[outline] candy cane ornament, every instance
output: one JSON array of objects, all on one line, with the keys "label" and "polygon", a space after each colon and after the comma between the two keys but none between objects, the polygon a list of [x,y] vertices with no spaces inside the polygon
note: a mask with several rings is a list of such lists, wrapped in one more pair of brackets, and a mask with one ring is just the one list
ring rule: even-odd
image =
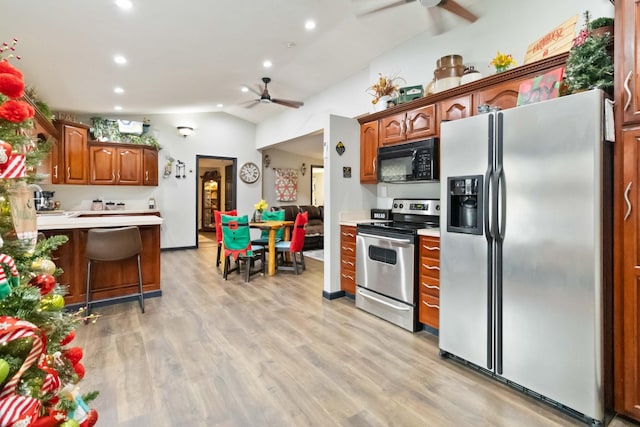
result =
[{"label": "candy cane ornament", "polygon": [[9,267],[11,274],[8,280],[4,268],[0,268],[0,301],[10,295],[12,288],[18,286],[20,281],[19,278],[19,274],[14,261],[13,258],[8,255],[4,254],[0,254],[0,264],[6,265]]}]

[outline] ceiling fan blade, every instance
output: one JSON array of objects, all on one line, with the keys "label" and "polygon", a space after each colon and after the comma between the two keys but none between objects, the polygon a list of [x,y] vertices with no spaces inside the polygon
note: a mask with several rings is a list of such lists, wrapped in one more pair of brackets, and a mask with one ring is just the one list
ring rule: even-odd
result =
[{"label": "ceiling fan blade", "polygon": [[437,6],[442,8],[470,22],[474,22],[478,19],[476,15],[472,14],[469,10],[464,7],[460,5],[454,0],[442,0]]},{"label": "ceiling fan blade", "polygon": [[254,107],[260,103],[260,100],[254,100],[246,102],[245,102],[240,105],[245,105],[244,109],[245,108],[249,109]]},{"label": "ceiling fan blade", "polygon": [[262,94],[261,90],[263,89],[261,87],[259,91],[249,86],[245,86],[249,91],[258,96],[261,96]]},{"label": "ceiling fan blade", "polygon": [[272,98],[270,102],[278,104],[285,106],[293,108],[298,108],[304,105],[304,103],[299,101],[295,101],[282,99],[276,99]]},{"label": "ceiling fan blade", "polygon": [[388,9],[415,1],[416,0],[399,0],[384,6],[358,14],[357,16],[363,16],[375,13],[384,10]]}]

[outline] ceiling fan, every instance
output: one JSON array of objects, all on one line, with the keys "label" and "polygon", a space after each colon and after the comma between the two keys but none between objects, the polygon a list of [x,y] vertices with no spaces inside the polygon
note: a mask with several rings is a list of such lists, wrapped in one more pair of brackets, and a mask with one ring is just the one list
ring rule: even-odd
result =
[{"label": "ceiling fan", "polygon": [[281,99],[272,98],[268,91],[267,85],[271,82],[271,78],[267,77],[263,77],[262,80],[264,83],[264,88],[261,93],[257,90],[248,87],[248,89],[259,97],[258,99],[251,101],[249,105],[244,108],[251,108],[260,103],[274,103],[293,108],[298,108],[304,105],[304,102]]},{"label": "ceiling fan", "polygon": [[[477,20],[477,16],[472,13],[466,8],[462,6],[454,0],[418,0],[419,2],[427,11],[432,17],[437,24],[440,21],[438,16],[435,16],[439,11],[436,6],[462,18],[470,22],[474,22]],[[417,1],[415,0],[398,0],[387,5],[379,7],[361,14],[360,16],[368,15],[377,12]]]}]

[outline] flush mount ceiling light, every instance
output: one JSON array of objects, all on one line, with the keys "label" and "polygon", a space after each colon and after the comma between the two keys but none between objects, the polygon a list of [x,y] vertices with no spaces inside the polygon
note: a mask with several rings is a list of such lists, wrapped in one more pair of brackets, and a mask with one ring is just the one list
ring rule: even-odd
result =
[{"label": "flush mount ceiling light", "polygon": [[121,55],[117,55],[113,57],[114,61],[114,62],[120,65],[123,65],[127,63],[127,59],[123,56]]},{"label": "flush mount ceiling light", "polygon": [[115,92],[113,93],[120,94],[124,93],[124,89],[121,87],[115,87],[113,91]]},{"label": "flush mount ceiling light", "polygon": [[177,129],[179,134],[186,138],[188,136],[194,133],[194,129],[193,127],[185,126],[178,126]]},{"label": "flush mount ceiling light", "polygon": [[269,60],[265,60],[263,63],[263,67],[266,68],[271,68],[272,66],[272,62]]},{"label": "flush mount ceiling light", "polygon": [[115,0],[115,4],[121,9],[126,10],[131,9],[133,5],[131,1],[129,0]]},{"label": "flush mount ceiling light", "polygon": [[316,28],[316,24],[315,21],[311,20],[307,20],[305,23],[305,29],[309,31],[310,31]]},{"label": "flush mount ceiling light", "polygon": [[124,108],[122,106],[116,105],[115,107],[114,105],[114,110],[116,111],[120,111]]}]

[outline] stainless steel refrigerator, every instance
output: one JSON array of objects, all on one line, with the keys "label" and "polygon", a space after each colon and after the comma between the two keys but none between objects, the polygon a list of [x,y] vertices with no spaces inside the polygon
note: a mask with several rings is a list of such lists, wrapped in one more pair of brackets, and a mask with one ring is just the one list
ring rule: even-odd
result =
[{"label": "stainless steel refrigerator", "polygon": [[440,320],[439,345],[443,356],[456,356],[521,389],[543,396],[580,417],[593,421],[604,421],[603,386],[603,200],[603,170],[609,170],[605,164],[603,133],[603,93],[595,90],[542,102],[441,124],[441,199]]}]

